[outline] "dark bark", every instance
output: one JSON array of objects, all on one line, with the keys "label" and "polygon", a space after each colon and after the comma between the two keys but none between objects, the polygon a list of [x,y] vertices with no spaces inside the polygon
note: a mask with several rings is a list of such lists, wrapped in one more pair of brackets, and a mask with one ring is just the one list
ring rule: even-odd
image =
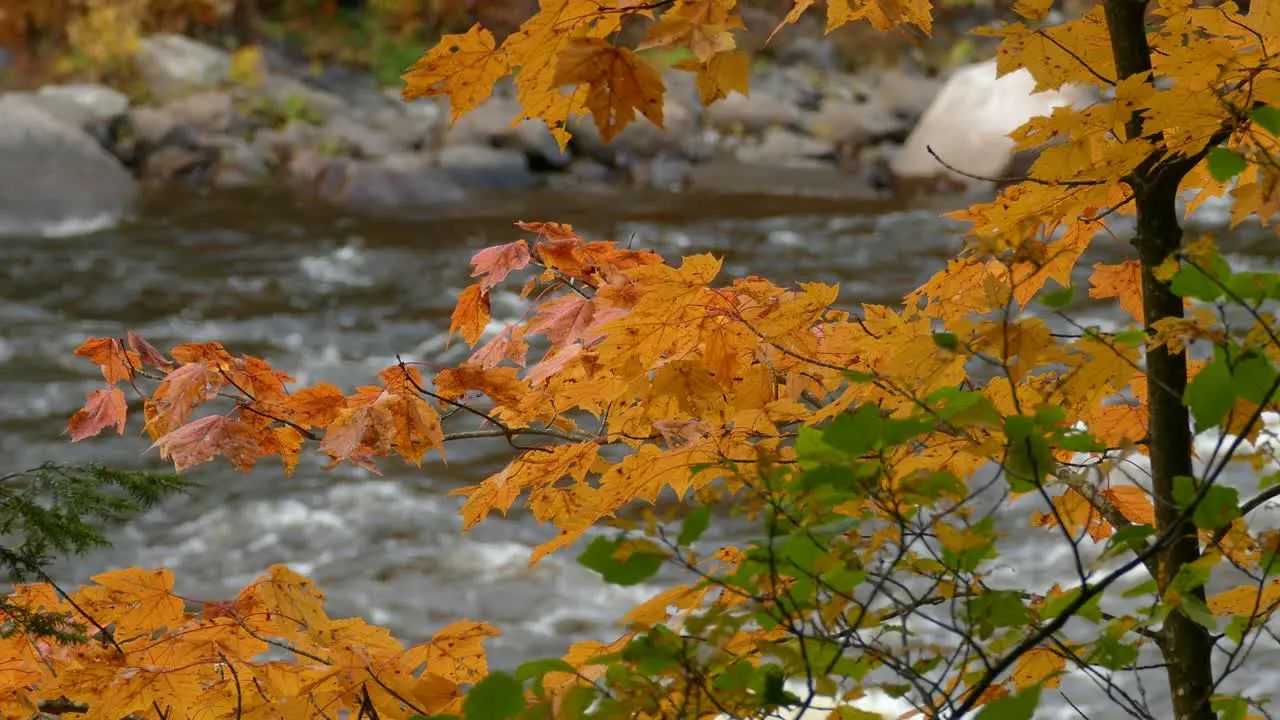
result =
[{"label": "dark bark", "polygon": [[[1187,381],[1187,363],[1185,353],[1169,353],[1163,346],[1148,352],[1150,460],[1157,529],[1161,534],[1179,525],[1178,534],[1158,555],[1156,580],[1162,593],[1181,568],[1200,558],[1200,545],[1194,526],[1181,520],[1181,511],[1173,497],[1174,477],[1193,475],[1190,418],[1182,397]],[[1179,182],[1190,167],[1186,162],[1171,163],[1156,155],[1144,162],[1129,179],[1135,193],[1138,219],[1134,243],[1141,263],[1145,326],[1149,328],[1160,319],[1183,317],[1183,301],[1153,275],[1153,270],[1180,247],[1183,233],[1178,221],[1176,200]],[[1158,643],[1165,661],[1175,720],[1216,720],[1209,701],[1213,691],[1212,640],[1209,631],[1176,608],[1166,620]],[[1152,67],[1145,22],[1146,2],[1139,0],[1105,0],[1105,11],[1119,79],[1151,71]],[[1129,139],[1141,135],[1142,119],[1135,116],[1127,125]],[[1203,603],[1203,587],[1192,594]]]}]

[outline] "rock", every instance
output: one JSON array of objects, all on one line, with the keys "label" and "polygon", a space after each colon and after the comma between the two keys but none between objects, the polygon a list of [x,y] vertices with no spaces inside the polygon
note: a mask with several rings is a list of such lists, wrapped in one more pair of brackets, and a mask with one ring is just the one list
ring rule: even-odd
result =
[{"label": "rock", "polygon": [[132,110],[128,116],[128,123],[133,139],[138,145],[150,147],[157,147],[164,143],[165,139],[178,127],[179,123],[172,113],[165,109],[146,107],[139,107]]},{"label": "rock", "polygon": [[125,114],[131,105],[127,96],[111,88],[94,84],[71,84],[69,85],[51,85],[43,87],[37,93],[38,97],[68,102],[82,109],[91,122],[100,122],[113,120]]},{"label": "rock", "polygon": [[567,149],[561,150],[558,143],[542,120],[525,119],[515,126],[513,135],[507,143],[500,143],[501,146],[509,146],[519,150],[525,155],[528,164],[531,168],[561,170],[567,167],[572,161],[572,155]]},{"label": "rock", "polygon": [[217,154],[206,149],[198,149],[173,145],[167,145],[146,154],[141,166],[141,175],[144,180],[165,183],[177,180],[197,181],[208,177],[217,166]]},{"label": "rock", "polygon": [[903,142],[909,133],[910,124],[877,103],[858,103],[840,100],[826,100],[809,121],[809,132],[815,137],[824,139],[839,145],[856,147],[887,141]]},{"label": "rock", "polygon": [[696,120],[691,110],[669,95],[664,102],[664,128],[658,128],[646,119],[639,116],[608,143],[604,143],[592,116],[570,117],[569,128],[572,135],[570,146],[577,155],[588,157],[610,166],[629,163],[633,159],[648,159],[667,154],[693,158],[700,154],[701,138],[697,134]]},{"label": "rock", "polygon": [[786,165],[832,157],[834,153],[833,143],[793,132],[782,128],[775,127],[767,130],[758,143],[745,143],[737,147],[736,157],[740,162],[752,164],[777,165]]},{"label": "rock", "polygon": [[376,161],[367,161],[327,157],[307,150],[294,155],[289,167],[290,174],[295,183],[312,192],[321,199],[357,210],[376,213],[413,210],[459,202],[466,198],[466,193],[424,157],[413,155],[399,155]]},{"label": "rock", "polygon": [[227,93],[220,91],[205,91],[170,102],[164,108],[177,122],[202,132],[221,134],[231,132],[238,118],[232,97]]},{"label": "rock", "polygon": [[408,144],[398,142],[389,135],[372,129],[368,125],[348,117],[338,116],[331,119],[318,130],[318,142],[329,152],[368,159],[381,158],[409,148]]},{"label": "rock", "polygon": [[637,185],[646,186],[668,191],[678,191],[684,187],[693,168],[692,164],[683,157],[667,154],[662,154],[646,161],[636,164],[630,169],[632,182]]},{"label": "rock", "polygon": [[890,167],[895,179],[926,182],[940,178],[972,188],[990,185],[944,168],[928,151],[929,146],[947,163],[969,174],[987,177],[1003,175],[1011,163],[1015,142],[1006,136],[1032,117],[1050,113],[1054,107],[1087,101],[1083,91],[1033,93],[1034,81],[1028,71],[1020,70],[1000,78],[996,78],[996,64],[994,60],[960,68],[949,78],[941,92],[925,112]]},{"label": "rock", "polygon": [[339,96],[310,86],[293,78],[277,74],[268,74],[260,85],[252,91],[258,110],[279,118],[282,122],[299,121],[317,125],[322,123],[331,116],[347,110],[348,104]]},{"label": "rock", "polygon": [[369,127],[385,134],[399,147],[418,150],[432,144],[438,132],[437,122],[417,117],[412,117],[401,108],[384,108],[368,116],[366,121]]},{"label": "rock", "polygon": [[206,138],[206,147],[217,152],[217,164],[213,182],[217,185],[227,187],[237,187],[254,184],[265,180],[270,174],[270,168],[266,159],[257,149],[241,138],[226,136]]},{"label": "rock", "polygon": [[878,82],[870,97],[871,104],[883,109],[913,125],[943,89],[943,83],[941,79],[897,69],[890,69],[881,74]]},{"label": "rock", "polygon": [[705,109],[705,120],[712,127],[725,134],[740,134],[759,135],[771,127],[794,128],[800,124],[801,114],[799,109],[785,101],[757,89],[748,97],[735,92]]},{"label": "rock", "polygon": [[191,92],[211,88],[228,79],[231,65],[229,54],[218,48],[176,34],[159,34],[142,39],[135,61],[137,70],[154,100],[165,102]]},{"label": "rock", "polygon": [[116,221],[130,210],[136,198],[137,190],[135,181],[119,162],[80,129],[58,120],[22,98],[0,97],[0,199],[0,234],[48,235],[56,225],[66,228],[68,223],[84,228],[105,226]]},{"label": "rock", "polygon": [[484,145],[509,144],[515,141],[516,130],[513,126],[513,120],[523,112],[522,108],[516,100],[507,98],[493,97],[457,120],[453,125],[445,130],[443,139],[444,145]]},{"label": "rock", "polygon": [[278,129],[265,129],[257,131],[252,138],[251,145],[258,154],[272,164],[284,164],[297,150],[315,148],[320,130],[313,126],[302,122],[293,121]]},{"label": "rock", "polygon": [[439,167],[453,180],[463,186],[477,189],[496,190],[527,189],[535,184],[535,179],[527,164],[524,154],[516,149],[488,147],[481,145],[452,145],[441,150],[438,157]]}]

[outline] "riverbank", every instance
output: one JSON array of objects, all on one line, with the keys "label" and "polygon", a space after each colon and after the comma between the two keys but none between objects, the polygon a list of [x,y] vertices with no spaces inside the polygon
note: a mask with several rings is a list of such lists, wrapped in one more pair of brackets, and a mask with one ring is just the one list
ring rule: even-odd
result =
[{"label": "riverbank", "polygon": [[589,117],[575,121],[571,144],[563,151],[539,121],[512,122],[521,112],[510,85],[501,83],[490,100],[450,127],[447,99],[402,102],[397,88],[380,88],[370,74],[333,67],[318,75],[304,62],[277,50],[234,54],[178,34],[145,37],[135,63],[142,89],[131,96],[104,85],[53,85],[0,97],[0,234],[59,234],[94,229],[129,213],[140,191],[150,186],[287,187],[299,194],[360,213],[433,214],[476,193],[543,188],[579,193],[616,185],[693,192],[867,200],[893,196],[907,188],[989,190],[991,185],[944,169],[927,147],[974,176],[998,176],[1010,167],[1012,142],[1004,136],[1024,120],[1074,97],[1032,93],[1026,74],[997,79],[993,61],[959,67],[944,78],[898,67],[850,73],[827,69],[807,58],[756,64],[749,97],[736,94],[707,108],[700,105],[691,74],[668,69],[664,129],[639,121],[605,145]]}]

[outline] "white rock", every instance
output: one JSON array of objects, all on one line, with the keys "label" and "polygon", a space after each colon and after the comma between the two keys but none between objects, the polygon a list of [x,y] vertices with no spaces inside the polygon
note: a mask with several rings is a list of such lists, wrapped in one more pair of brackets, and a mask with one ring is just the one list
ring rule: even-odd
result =
[{"label": "white rock", "polygon": [[1086,93],[1082,90],[1034,93],[1034,80],[1025,69],[997,78],[996,64],[994,60],[959,68],[948,80],[942,90],[925,112],[891,165],[891,171],[896,178],[915,179],[946,177],[968,185],[982,184],[943,167],[928,151],[929,146],[947,163],[969,174],[990,177],[1005,174],[1013,157],[1014,141],[1007,136],[1032,117],[1050,114],[1055,107],[1086,102]]}]

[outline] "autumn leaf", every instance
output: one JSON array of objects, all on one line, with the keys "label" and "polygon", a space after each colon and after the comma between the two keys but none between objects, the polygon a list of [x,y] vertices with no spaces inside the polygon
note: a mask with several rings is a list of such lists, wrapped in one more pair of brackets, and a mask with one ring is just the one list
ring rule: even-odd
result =
[{"label": "autumn leaf", "polygon": [[699,92],[699,97],[704,106],[728,97],[733,91],[748,96],[751,64],[750,57],[744,52],[735,50],[716,54],[703,64],[692,58],[686,58],[676,63],[673,68],[696,73],[695,82]]},{"label": "autumn leaf", "polygon": [[117,339],[112,338],[90,338],[82,343],[73,353],[78,356],[86,357],[99,366],[108,384],[113,385],[119,382],[131,380],[135,369],[141,368],[141,360],[136,352],[126,352]]},{"label": "autumn leaf", "polygon": [[452,314],[449,335],[460,331],[463,338],[470,346],[477,342],[487,326],[490,316],[490,298],[482,283],[475,283],[467,287],[459,296],[455,309]]},{"label": "autumn leaf", "polygon": [[347,400],[341,390],[332,384],[322,382],[312,387],[300,389],[289,396],[283,403],[286,418],[304,429],[314,427],[324,427],[333,422],[347,405]]},{"label": "autumn leaf", "polygon": [[108,427],[115,425],[118,434],[123,434],[126,421],[127,406],[123,391],[115,387],[108,389],[99,389],[89,394],[87,404],[71,417],[67,427],[73,443],[97,435]]},{"label": "autumn leaf", "polygon": [[203,362],[188,362],[166,376],[154,392],[144,408],[147,431],[156,439],[183,424],[198,405],[215,397],[223,385],[223,377],[215,370]]},{"label": "autumn leaf", "polygon": [[374,403],[342,410],[336,419],[327,426],[320,448],[331,457],[334,463],[355,458],[360,455],[386,455],[391,449],[396,430],[396,419],[391,409],[384,403]]},{"label": "autumn leaf", "polygon": [[463,397],[466,393],[476,391],[486,394],[496,405],[512,408],[518,407],[525,398],[533,393],[528,384],[518,378],[516,368],[495,368],[487,370],[473,365],[466,365],[455,368],[449,368],[438,373],[435,378],[436,391],[440,396],[450,400],[457,400]]},{"label": "autumn leaf", "polygon": [[207,462],[219,455],[224,456],[242,471],[248,471],[263,452],[254,438],[253,430],[247,424],[219,415],[212,415],[188,423],[159,437],[150,447],[159,449],[162,458],[172,458],[177,472]]},{"label": "autumn leaf", "polygon": [[657,47],[684,47],[691,51],[696,60],[703,63],[709,62],[714,56],[732,51],[736,45],[731,30],[744,28],[742,21],[735,12],[737,0],[682,0],[663,13],[659,21],[651,27],[636,49],[641,50]]},{"label": "autumn leaf", "polygon": [[144,366],[149,365],[167,373],[173,369],[173,363],[169,360],[156,348],[130,329],[127,334],[127,341],[132,351],[136,353]]},{"label": "autumn leaf", "polygon": [[102,624],[115,624],[119,637],[132,637],[140,633],[148,634],[166,628],[174,632],[182,625],[184,618],[184,604],[174,593],[174,577],[168,569],[149,571],[135,567],[95,575],[90,579],[97,585],[80,590],[79,598]]},{"label": "autumn leaf", "polygon": [[407,83],[401,95],[406,100],[445,94],[450,98],[450,124],[482,103],[492,92],[494,83],[512,70],[504,51],[495,49],[495,40],[491,32],[477,23],[464,34],[444,35],[436,46],[400,77]]},{"label": "autumn leaf", "polygon": [[1016,688],[1023,689],[1039,684],[1049,688],[1058,687],[1066,666],[1066,658],[1058,653],[1046,648],[1033,648],[1018,658],[1010,675]]},{"label": "autumn leaf", "polygon": [[524,268],[529,262],[531,257],[527,243],[522,239],[513,242],[484,249],[473,256],[471,263],[473,268],[472,277],[481,277],[479,284],[482,290],[486,292],[503,281],[512,272]]},{"label": "autumn leaf", "polygon": [[583,482],[586,472],[595,460],[599,445],[593,442],[555,446],[546,451],[532,451],[524,453],[504,469],[488,478],[479,485],[456,490],[451,493],[467,497],[461,511],[464,521],[464,530],[471,528],[491,512],[497,511],[505,515],[516,500],[527,491],[555,483],[568,474],[578,483]]},{"label": "autumn leaf", "polygon": [[1143,322],[1142,311],[1142,290],[1140,264],[1135,260],[1129,260],[1117,265],[1098,264],[1094,266],[1095,270],[1090,280],[1089,297],[1096,298],[1118,297],[1121,308],[1139,322]]},{"label": "autumn leaf", "polygon": [[658,127],[663,126],[663,97],[665,86],[660,76],[654,68],[640,59],[629,49],[616,47],[603,39],[585,38],[572,40],[560,55],[553,82],[555,86],[572,85],[588,85],[585,107],[590,110],[603,140],[608,142],[633,121],[637,110]]}]

